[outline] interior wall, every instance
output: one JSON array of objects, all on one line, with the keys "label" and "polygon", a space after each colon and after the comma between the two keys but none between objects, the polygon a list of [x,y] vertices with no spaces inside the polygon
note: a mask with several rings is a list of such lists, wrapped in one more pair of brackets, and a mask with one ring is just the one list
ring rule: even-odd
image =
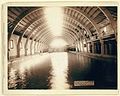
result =
[{"label": "interior wall", "polygon": [[12,45],[9,43],[9,55],[10,59],[15,58],[17,55],[17,45],[19,37],[19,36],[13,34],[11,37],[10,42],[13,41],[12,47],[13,45],[12,49],[10,46]]},{"label": "interior wall", "polygon": [[[13,44],[12,45],[12,49],[10,44],[12,43],[10,43],[9,44],[9,55],[10,59],[18,57],[17,56],[17,48],[18,44],[19,36],[18,36],[14,34],[11,36],[10,42],[13,41],[12,42]],[[28,39],[23,37],[20,44],[20,57],[23,56],[25,56],[25,44],[27,40]],[[27,55],[30,55],[30,48],[31,40],[28,40],[27,49]],[[33,41],[32,48],[32,54],[36,53],[34,51],[35,46],[34,48],[35,41]],[[37,46],[36,45],[36,47],[37,47]],[[36,49],[37,51],[37,48]]]},{"label": "interior wall", "polygon": [[25,46],[26,38],[22,38],[21,42],[20,55],[20,56],[24,56],[25,54]]}]

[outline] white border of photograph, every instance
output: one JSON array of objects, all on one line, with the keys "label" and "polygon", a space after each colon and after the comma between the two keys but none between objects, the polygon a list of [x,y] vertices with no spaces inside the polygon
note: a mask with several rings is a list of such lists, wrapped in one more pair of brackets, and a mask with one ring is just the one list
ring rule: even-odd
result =
[{"label": "white border of photograph", "polygon": [[[26,95],[24,96],[28,95],[39,94],[43,95],[44,94],[48,95],[52,94],[51,95],[55,94],[55,96],[58,94],[67,95],[81,95],[79,94],[88,95],[92,95],[92,94],[96,96],[97,95],[110,95],[108,96],[112,95],[114,96],[119,94],[119,88],[120,90],[119,84],[120,86],[119,80],[120,76],[119,78],[120,73],[119,69],[119,65],[117,62],[118,70],[118,89],[116,90],[105,90],[103,89],[99,90],[93,89],[87,90],[89,89],[85,90],[82,89],[78,90],[80,89],[75,90],[69,89],[71,90],[48,90],[50,89],[46,90],[28,90],[24,89],[23,91],[23,89],[19,90],[18,89],[12,90],[8,90],[8,86],[7,81],[8,83],[7,74],[8,74],[7,70],[8,66],[7,63],[8,65],[7,56],[7,32],[8,34],[7,28],[8,30],[7,23],[7,7],[10,6],[118,6],[118,13],[119,11],[119,4],[118,2],[110,1],[101,2],[89,1],[90,2],[84,1],[86,2],[82,1],[83,2],[79,1],[74,1],[76,2],[68,1],[56,1],[58,2],[53,1],[49,2],[50,1],[46,2],[20,2],[18,3],[16,2],[3,4],[2,9],[2,41],[4,41],[4,43],[2,43],[2,55],[3,53],[2,58],[3,62],[2,66],[1,70],[2,68],[2,73],[3,77],[2,81],[3,87],[3,94],[8,95],[12,95],[14,94],[15,96],[18,95],[23,95],[21,96]],[[118,34],[119,32],[119,27],[117,32]],[[119,12],[118,14],[118,20],[119,18]],[[118,45],[119,47],[119,43],[117,43]],[[119,24],[120,23],[116,24],[119,25]],[[119,37],[119,34],[118,35]],[[118,51],[119,53],[119,50]],[[119,57],[119,54],[118,55]]]}]

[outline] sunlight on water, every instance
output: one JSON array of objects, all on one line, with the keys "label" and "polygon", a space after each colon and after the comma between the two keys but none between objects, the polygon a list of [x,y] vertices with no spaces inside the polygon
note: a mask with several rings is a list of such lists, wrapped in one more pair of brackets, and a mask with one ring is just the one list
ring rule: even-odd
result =
[{"label": "sunlight on water", "polygon": [[16,70],[12,68],[11,69],[9,73],[9,77],[8,75],[9,79],[8,84],[9,85],[8,88],[12,88],[16,89],[16,78],[17,80],[16,74]]},{"label": "sunlight on water", "polygon": [[49,54],[51,55],[52,66],[53,70],[52,68],[52,73],[51,73],[53,76],[50,82],[53,83],[51,85],[52,89],[68,89],[69,87],[69,85],[67,83],[67,77],[68,63],[68,54],[65,52],[61,52],[63,53],[53,53]]},{"label": "sunlight on water", "polygon": [[30,69],[30,68],[38,65],[45,64],[43,63],[47,60],[45,59],[49,56],[46,54],[45,54],[41,56],[38,55],[34,56],[30,56],[28,61],[28,57],[26,61],[24,60],[26,59],[21,60],[20,65],[19,63],[20,67],[19,67],[21,72],[24,72],[25,69]]},{"label": "sunlight on water", "polygon": [[[17,60],[8,64],[8,89],[53,89],[57,90],[72,89],[79,89],[83,88],[88,89],[88,88],[93,89],[97,88],[98,89],[107,89],[105,88],[112,89],[116,89],[117,87],[116,82],[117,82],[115,74],[117,73],[116,70],[117,69],[115,61],[105,61],[97,59],[89,58],[84,56],[73,54],[68,53],[64,52],[56,52],[54,53],[49,53],[36,55],[30,56],[29,57]],[[75,83],[75,81],[87,81],[95,81],[95,85],[93,86],[86,86],[86,84],[81,86],[74,86],[77,84],[82,84],[80,83]]]}]

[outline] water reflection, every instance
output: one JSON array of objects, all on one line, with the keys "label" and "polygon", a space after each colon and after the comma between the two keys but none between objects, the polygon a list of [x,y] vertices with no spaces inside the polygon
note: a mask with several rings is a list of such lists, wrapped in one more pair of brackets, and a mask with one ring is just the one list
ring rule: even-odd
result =
[{"label": "water reflection", "polygon": [[24,60],[21,60],[14,63],[9,64],[8,73],[9,73],[8,76],[8,88],[11,89],[48,89],[50,85],[49,84],[49,79],[48,77],[50,76],[51,66],[51,62],[49,54],[44,54],[40,55],[32,56],[26,59],[25,57]]},{"label": "water reflection", "polygon": [[[74,89],[87,88],[86,86],[75,86],[74,83],[76,81],[81,81],[79,82],[84,81],[95,81],[92,79],[90,79],[88,74],[89,74],[91,67],[91,59],[87,57],[82,56],[78,54],[72,54],[67,56],[70,56],[68,57],[69,61],[69,63],[68,70],[69,68],[68,73],[68,79],[70,87],[70,89]],[[90,87],[92,87],[91,85]]]},{"label": "water reflection", "polygon": [[[117,87],[117,64],[114,60],[108,59],[110,60],[104,60],[92,58],[76,54],[74,54],[63,52],[57,52],[55,53],[48,53],[40,55],[32,56],[28,58],[24,58],[24,60],[22,60],[12,63],[8,65],[8,88],[11,89],[116,89]],[[95,81],[94,86],[75,86],[74,83],[76,81]]]},{"label": "water reflection", "polygon": [[9,71],[9,73],[8,80],[9,78],[8,84],[8,88],[13,89],[15,89],[22,88],[22,89],[26,87],[26,82],[27,84],[26,80],[26,76],[25,72],[23,73],[16,69],[11,68]]},{"label": "water reflection", "polygon": [[49,81],[52,83],[51,86],[52,89],[68,89],[69,87],[68,83],[67,82],[67,78],[68,64],[68,54],[65,52],[61,53],[51,53],[52,68],[52,73],[51,71],[52,77],[53,78]]},{"label": "water reflection", "polygon": [[[117,68],[115,60],[113,60],[109,59],[109,60],[97,58],[92,58],[85,56],[83,56],[79,54],[69,54],[68,57],[68,80],[70,87],[70,89],[112,89],[117,88],[117,77],[116,79],[117,72]],[[74,82],[76,81],[82,82],[85,81],[90,81],[94,82],[94,87],[93,85],[89,86],[85,86],[87,85],[85,84],[81,86],[74,86]]]}]

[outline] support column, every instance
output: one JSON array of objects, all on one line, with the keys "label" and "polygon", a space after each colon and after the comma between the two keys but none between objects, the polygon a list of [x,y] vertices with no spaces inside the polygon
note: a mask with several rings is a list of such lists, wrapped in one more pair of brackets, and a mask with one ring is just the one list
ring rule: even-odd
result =
[{"label": "support column", "polygon": [[102,39],[100,43],[101,43],[101,55],[104,55],[104,41]]},{"label": "support column", "polygon": [[81,45],[79,40],[79,45],[80,51],[81,53]]},{"label": "support column", "polygon": [[81,52],[80,40],[79,42],[78,40],[79,52]]},{"label": "support column", "polygon": [[34,54],[38,53],[36,51],[36,49],[37,41],[35,41],[34,46]]},{"label": "support column", "polygon": [[84,44],[82,40],[81,44],[82,42],[82,48],[84,53]]},{"label": "support column", "polygon": [[32,55],[32,49],[33,39],[30,44],[30,55]]},{"label": "support column", "polygon": [[21,50],[20,45],[22,38],[20,35],[17,45],[17,57],[20,57],[20,52]]},{"label": "support column", "polygon": [[[8,48],[8,56],[7,54],[8,58],[8,62],[10,59],[10,48]],[[8,44],[8,46],[9,46],[9,45]]]},{"label": "support column", "polygon": [[77,53],[78,51],[78,47],[77,49],[78,45],[77,47],[77,42],[75,43],[76,51]]},{"label": "support column", "polygon": [[112,55],[112,45],[109,41],[109,55]]},{"label": "support column", "polygon": [[17,47],[17,57],[20,57],[20,53],[21,49],[20,48],[20,44],[18,44]]},{"label": "support column", "polygon": [[79,52],[79,50],[78,41],[76,42],[77,46],[77,52]]},{"label": "support column", "polygon": [[27,54],[28,48],[25,48],[25,56],[27,56]]},{"label": "support column", "polygon": [[91,42],[92,46],[92,53],[95,53],[94,44],[94,42]]},{"label": "support column", "polygon": [[37,50],[36,50],[38,54],[39,52],[39,41],[37,45]]},{"label": "support column", "polygon": [[28,37],[25,44],[25,56],[29,55],[27,54],[28,52],[28,39],[29,41]]},{"label": "support column", "polygon": [[107,43],[104,43],[104,54],[108,55],[107,54]]},{"label": "support column", "polygon": [[86,45],[87,53],[89,53],[88,46],[88,42],[86,40]]},{"label": "support column", "polygon": [[79,41],[77,42],[78,52],[80,52]]}]

